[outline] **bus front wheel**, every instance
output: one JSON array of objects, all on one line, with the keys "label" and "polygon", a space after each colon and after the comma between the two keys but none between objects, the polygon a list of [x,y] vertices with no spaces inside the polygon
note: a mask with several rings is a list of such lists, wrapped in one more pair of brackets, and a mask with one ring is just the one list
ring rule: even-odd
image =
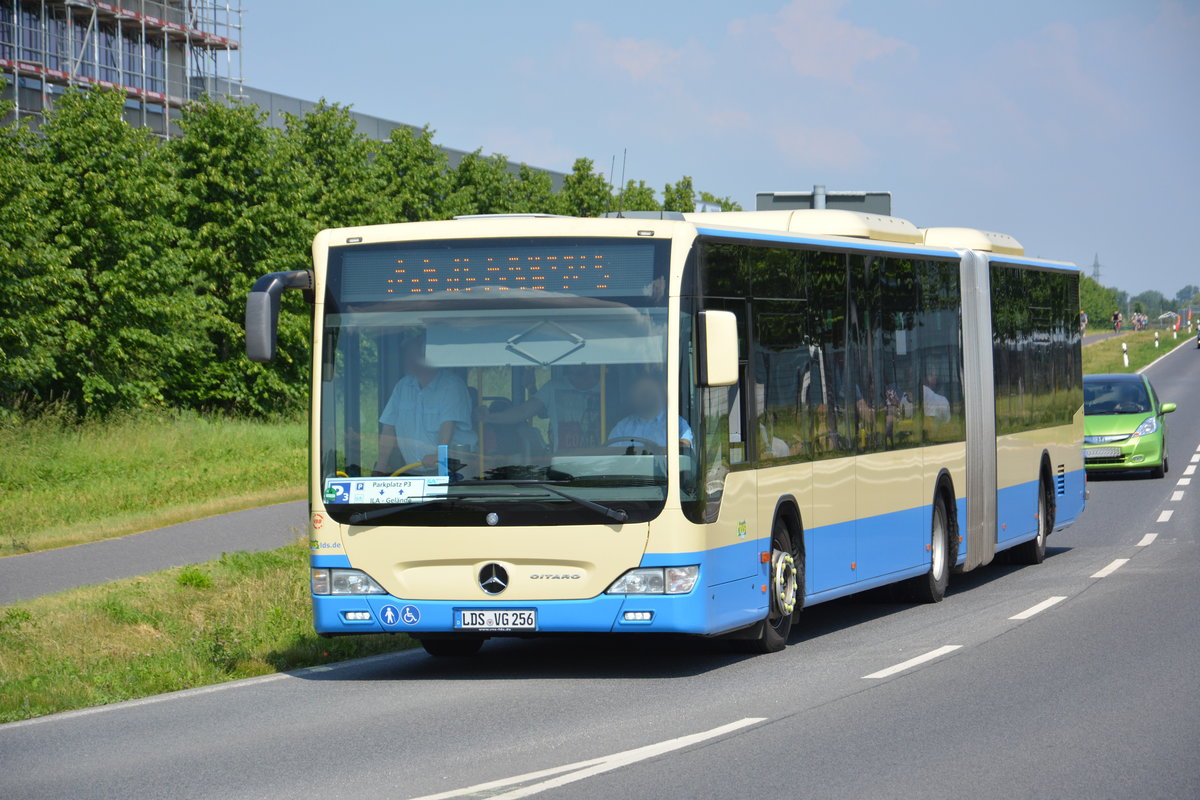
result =
[{"label": "bus front wheel", "polygon": [[798,607],[803,589],[803,564],[802,557],[792,543],[791,531],[782,519],[775,520],[772,530],[770,569],[767,588],[770,595],[768,617],[759,624],[760,628],[758,637],[740,642],[746,651],[757,653],[769,653],[781,651],[785,648],[791,631],[794,614]]}]

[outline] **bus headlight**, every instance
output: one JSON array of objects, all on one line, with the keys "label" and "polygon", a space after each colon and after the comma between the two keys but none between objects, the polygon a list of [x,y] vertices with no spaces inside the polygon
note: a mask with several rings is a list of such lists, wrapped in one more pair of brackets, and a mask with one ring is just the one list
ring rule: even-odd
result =
[{"label": "bus headlight", "polygon": [[698,577],[698,565],[661,568],[638,568],[627,571],[610,586],[606,593],[611,594],[684,594],[692,591]]},{"label": "bus headlight", "polygon": [[361,595],[386,594],[385,590],[367,574],[359,570],[338,568],[313,568],[311,572],[311,586],[313,595]]}]

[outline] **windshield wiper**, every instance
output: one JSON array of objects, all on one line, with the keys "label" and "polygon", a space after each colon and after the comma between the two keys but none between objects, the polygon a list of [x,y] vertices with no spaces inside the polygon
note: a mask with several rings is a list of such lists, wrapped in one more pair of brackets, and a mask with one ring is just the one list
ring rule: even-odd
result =
[{"label": "windshield wiper", "polygon": [[485,497],[496,497],[491,494],[460,494],[452,496],[440,496],[436,498],[413,503],[396,503],[365,511],[355,512],[348,517],[349,524],[361,524],[402,511],[432,505],[456,505],[458,500]]},{"label": "windshield wiper", "polygon": [[527,486],[536,487],[600,514],[617,522],[625,522],[628,518],[628,514],[622,509],[615,509],[560,490],[543,481],[533,480],[485,480],[483,481],[465,481],[454,484],[479,486],[494,485]]}]

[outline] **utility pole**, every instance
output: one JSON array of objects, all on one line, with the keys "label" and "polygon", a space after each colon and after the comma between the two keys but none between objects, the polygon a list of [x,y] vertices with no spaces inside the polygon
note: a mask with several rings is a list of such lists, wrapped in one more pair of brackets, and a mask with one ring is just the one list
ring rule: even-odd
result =
[{"label": "utility pole", "polygon": [[1100,282],[1101,270],[1101,264],[1099,260],[1098,253],[1096,253],[1092,267],[1092,278],[1098,283]]}]

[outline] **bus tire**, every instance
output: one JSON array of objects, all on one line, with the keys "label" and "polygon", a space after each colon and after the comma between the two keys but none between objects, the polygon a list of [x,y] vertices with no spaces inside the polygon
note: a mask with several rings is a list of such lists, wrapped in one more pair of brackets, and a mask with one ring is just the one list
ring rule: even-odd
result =
[{"label": "bus tire", "polygon": [[1038,504],[1038,526],[1037,535],[1032,539],[1015,546],[1010,552],[1010,562],[1017,564],[1033,565],[1043,563],[1046,553],[1046,539],[1053,527],[1054,521],[1054,509],[1049,497],[1048,482],[1044,479],[1039,483]]},{"label": "bus tire", "polygon": [[931,518],[930,546],[931,558],[930,569],[926,574],[910,580],[908,587],[910,596],[915,602],[936,603],[943,599],[948,586],[953,559],[951,555],[951,523],[943,492],[938,491],[935,497]]},{"label": "bus tire", "polygon": [[767,588],[770,598],[769,602],[768,617],[759,624],[759,634],[756,638],[737,642],[740,650],[761,654],[779,652],[785,648],[791,631],[794,614],[799,605],[803,589],[803,569],[802,558],[792,542],[791,532],[783,519],[777,518],[772,526],[771,557]]},{"label": "bus tire", "polygon": [[482,637],[457,637],[455,638],[429,638],[420,640],[422,646],[429,655],[436,657],[466,657],[476,654],[480,649],[484,641]]}]

